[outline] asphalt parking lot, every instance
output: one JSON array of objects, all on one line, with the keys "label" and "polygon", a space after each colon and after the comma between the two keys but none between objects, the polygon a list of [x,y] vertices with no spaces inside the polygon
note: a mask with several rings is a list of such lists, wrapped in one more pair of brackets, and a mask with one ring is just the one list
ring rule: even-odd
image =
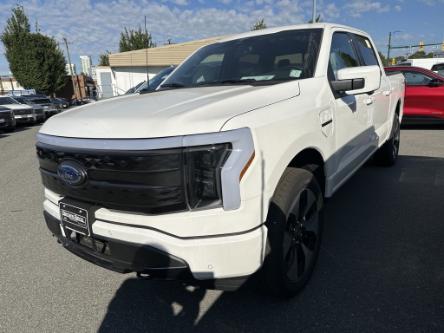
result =
[{"label": "asphalt parking lot", "polygon": [[22,128],[11,134],[0,134],[0,332],[182,332],[190,330],[220,332],[382,332],[423,332],[444,331],[444,127],[402,129],[401,157],[396,166],[388,169],[367,165],[354,176],[327,204],[324,237],[319,261],[312,279],[305,290],[296,299],[281,301],[259,294],[252,285],[233,293],[203,290],[172,282],[140,281],[129,275],[120,275],[92,265],[63,250],[51,236],[44,223],[42,215],[43,195],[34,150],[34,140],[38,127]]}]

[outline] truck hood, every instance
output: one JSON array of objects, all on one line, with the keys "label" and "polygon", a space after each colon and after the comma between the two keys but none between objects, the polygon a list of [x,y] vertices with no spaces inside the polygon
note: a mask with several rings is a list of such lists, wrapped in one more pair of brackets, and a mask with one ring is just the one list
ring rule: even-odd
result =
[{"label": "truck hood", "polygon": [[11,110],[23,110],[25,109],[32,110],[32,107],[29,106],[25,104],[7,104],[2,106],[6,107]]},{"label": "truck hood", "polygon": [[84,138],[150,138],[215,132],[219,131],[228,120],[238,115],[299,95],[299,84],[295,81],[268,86],[225,86],[175,89],[135,96],[126,96],[109,99],[79,107],[62,113],[49,119],[41,128],[40,133],[57,136]]}]

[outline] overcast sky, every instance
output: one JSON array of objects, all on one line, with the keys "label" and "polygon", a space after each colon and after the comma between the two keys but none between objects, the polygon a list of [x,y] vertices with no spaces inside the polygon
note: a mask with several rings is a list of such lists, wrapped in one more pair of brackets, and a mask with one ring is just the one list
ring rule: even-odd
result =
[{"label": "overcast sky", "polygon": [[[277,26],[302,23],[310,19],[312,0],[160,0],[156,1],[146,0],[110,0],[0,0],[0,28],[2,32],[12,7],[17,3],[23,4],[34,31],[36,21],[42,33],[52,36],[60,43],[65,35],[70,42],[71,57],[79,69],[79,55],[90,55],[95,65],[99,54],[107,50],[114,52],[118,51],[119,32],[126,26],[136,28],[144,25],[144,15],[147,15],[148,29],[152,34],[154,40],[159,46],[170,39],[174,42],[180,42],[212,36],[224,35],[247,31],[257,19],[264,18],[268,26]],[[379,1],[357,0],[318,0],[322,21],[341,23],[363,29],[372,35],[381,51],[386,52],[387,36],[389,31],[403,30],[394,36],[394,44],[417,44],[422,40],[428,43],[444,41],[444,0],[383,0]],[[0,45],[0,73],[5,74],[9,72],[8,65],[4,55],[3,45]]]}]

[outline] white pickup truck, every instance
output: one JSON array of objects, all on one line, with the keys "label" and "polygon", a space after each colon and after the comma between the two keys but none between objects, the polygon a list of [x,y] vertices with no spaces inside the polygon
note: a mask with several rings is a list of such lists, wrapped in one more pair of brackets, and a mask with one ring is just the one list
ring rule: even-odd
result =
[{"label": "white pickup truck", "polygon": [[191,280],[212,287],[224,289],[234,288],[256,273],[263,278],[268,289],[279,295],[292,296],[303,287],[311,275],[319,250],[322,230],[324,198],[331,197],[340,186],[371,157],[380,165],[393,165],[397,157],[400,140],[400,122],[403,114],[404,82],[402,75],[386,76],[373,42],[365,32],[348,27],[330,24],[310,24],[269,29],[237,35],[199,49],[174,70],[156,93],[118,98],[80,107],[49,119],[37,134],[37,153],[45,191],[44,212],[47,226],[67,250],[93,263],[118,272],[136,272],[140,277]]}]

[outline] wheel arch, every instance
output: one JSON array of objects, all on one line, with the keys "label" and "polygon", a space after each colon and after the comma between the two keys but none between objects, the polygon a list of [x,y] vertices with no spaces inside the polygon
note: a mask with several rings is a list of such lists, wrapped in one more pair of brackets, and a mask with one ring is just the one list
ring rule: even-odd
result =
[{"label": "wheel arch", "polygon": [[398,117],[399,119],[401,116],[401,100],[400,98],[397,102],[395,109],[395,113]]},{"label": "wheel arch", "polygon": [[[323,195],[325,195],[326,181],[325,159],[319,149],[314,147],[307,147],[302,149],[297,152],[290,155],[285,162],[283,162],[279,168],[279,170],[275,170],[275,172],[278,176],[275,181],[271,190],[270,195],[270,199],[274,194],[284,174],[286,168],[290,167],[297,168],[302,168],[314,173],[315,176],[322,190]],[[268,207],[264,207],[268,212]]]},{"label": "wheel arch", "polygon": [[323,156],[318,149],[311,147],[302,150],[294,156],[290,162],[287,167],[302,168],[307,170],[313,173],[317,180],[322,190],[323,195],[325,195],[326,176],[325,167],[325,161]]}]

